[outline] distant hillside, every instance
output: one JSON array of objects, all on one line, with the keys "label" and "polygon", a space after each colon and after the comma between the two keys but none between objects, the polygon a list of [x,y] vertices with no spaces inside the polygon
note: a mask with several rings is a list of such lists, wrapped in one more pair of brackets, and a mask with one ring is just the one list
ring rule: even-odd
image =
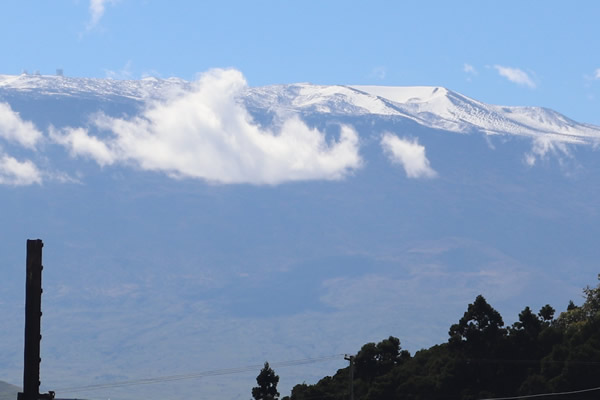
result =
[{"label": "distant hillside", "polygon": [[387,400],[391,399],[438,400],[510,399],[540,397],[548,398],[561,393],[560,399],[581,400],[598,399],[598,379],[600,365],[600,282],[595,288],[587,286],[584,290],[585,303],[577,307],[571,300],[567,309],[554,319],[555,311],[550,305],[544,305],[536,315],[528,306],[519,313],[518,320],[510,326],[505,326],[502,316],[480,295],[468,307],[462,318],[448,329],[449,337],[447,342],[416,352],[413,357],[407,350],[401,350],[399,339],[391,336],[377,344],[373,342],[365,344],[351,360],[354,369],[351,374],[348,366],[312,385],[304,383],[294,386],[290,395],[281,400],[344,400],[348,398],[349,385],[358,400]]},{"label": "distant hillside", "polygon": [[8,383],[3,381],[0,381],[0,400],[16,400],[17,396],[17,394],[21,389],[17,386]]}]

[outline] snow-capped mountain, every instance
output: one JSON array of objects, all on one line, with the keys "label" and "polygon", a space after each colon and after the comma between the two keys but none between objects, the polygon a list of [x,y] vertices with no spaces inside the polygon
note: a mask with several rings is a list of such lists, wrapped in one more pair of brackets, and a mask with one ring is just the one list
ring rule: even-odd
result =
[{"label": "snow-capped mountain", "polygon": [[552,110],[538,107],[514,107],[488,105],[442,87],[399,87],[377,86],[321,86],[306,84],[280,85],[249,89],[245,100],[248,105],[261,109],[288,110],[295,112],[308,112],[338,115],[362,115],[366,114],[406,118],[428,127],[452,132],[463,133],[479,132],[489,134],[517,135],[535,137],[547,134],[554,139],[571,143],[596,143],[600,137],[600,127],[576,122]]},{"label": "snow-capped mountain", "polygon": [[118,96],[135,100],[156,99],[161,98],[173,90],[189,88],[190,83],[178,78],[172,78],[164,80],[150,77],[139,80],[123,80],[88,78],[76,78],[60,76],[42,75],[0,75],[0,89],[6,94],[27,94],[31,96],[57,96],[80,97],[94,96],[100,98]]},{"label": "snow-capped mountain", "polygon": [[[212,371],[319,357],[356,352],[362,344],[395,335],[410,352],[447,340],[448,326],[457,322],[475,296],[482,293],[510,324],[526,304],[537,310],[547,302],[560,311],[596,278],[600,252],[600,190],[599,127],[573,121],[547,108],[489,105],[442,87],[322,86],[303,83],[250,88],[237,70],[216,70],[205,73],[196,81],[149,78],[129,81],[28,75],[0,77],[0,250],[3,278],[0,282],[0,309],[4,315],[0,343],[0,377],[18,385],[22,376],[24,248],[27,237],[44,239],[44,276],[42,366],[42,391],[57,390],[57,397],[129,399],[187,397],[246,399],[259,371],[177,382],[84,392],[60,392],[64,388],[167,376],[208,376]],[[348,364],[342,357],[326,363],[277,369],[282,396],[296,383],[313,382]]]},{"label": "snow-capped mountain", "polygon": [[[600,127],[574,121],[555,111],[539,107],[489,105],[442,87],[414,87],[315,85],[304,83],[248,88],[240,93],[240,101],[249,108],[284,115],[291,113],[317,113],[342,116],[374,115],[409,119],[427,127],[458,133],[479,132],[492,135],[516,135],[534,137],[546,136],[552,139],[568,143],[597,143],[600,138]],[[0,101],[18,96],[86,98],[107,99],[121,98],[137,102],[159,101],[171,98],[185,91],[193,90],[194,84],[178,78],[160,79],[151,77],[138,80],[126,80],[75,78],[54,76],[18,75],[20,76],[0,75]]]}]

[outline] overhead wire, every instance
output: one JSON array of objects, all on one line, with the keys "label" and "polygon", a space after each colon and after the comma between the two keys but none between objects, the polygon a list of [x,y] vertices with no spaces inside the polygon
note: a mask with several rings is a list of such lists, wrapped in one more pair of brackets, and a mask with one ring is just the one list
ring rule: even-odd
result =
[{"label": "overhead wire", "polygon": [[[544,393],[529,395],[525,395],[509,397],[490,398],[478,399],[479,400],[519,400],[524,399],[545,397],[556,396],[565,396],[590,392],[595,391],[600,391],[600,386],[595,388],[585,389],[573,391]],[[306,397],[302,397],[302,400],[309,400],[323,398],[336,397],[340,396],[336,394],[320,394]]]},{"label": "overhead wire", "polygon": [[469,363],[479,363],[502,364],[542,364],[540,363],[549,364],[554,364],[577,365],[600,365],[600,362],[594,361],[587,361],[565,360],[545,360],[523,359],[503,359],[469,358],[463,360]]},{"label": "overhead wire", "polygon": [[514,400],[534,398],[544,397],[557,396],[563,396],[577,394],[590,392],[595,391],[600,391],[600,387],[594,387],[596,388],[585,389],[573,391],[545,393],[541,394],[526,395],[510,397],[491,398],[479,399],[482,400]]},{"label": "overhead wire", "polygon": [[[68,393],[83,392],[106,389],[142,385],[154,384],[166,382],[201,378],[203,377],[235,374],[254,371],[263,367],[261,363],[260,365],[252,365],[241,367],[213,370],[176,375],[164,376],[149,378],[115,382],[99,384],[95,384],[73,387],[64,388],[55,390],[56,393]],[[272,367],[282,368],[328,361],[334,360],[343,357],[345,354],[336,354],[327,356],[270,363],[268,364]]]},{"label": "overhead wire", "polygon": [[[55,390],[56,393],[74,393],[133,386],[155,384],[167,382],[191,379],[197,379],[205,377],[227,375],[255,371],[263,367],[261,364],[238,367],[204,371],[185,374],[174,375],[115,382],[100,384],[95,384],[59,389]],[[556,396],[565,396],[591,392],[600,391],[600,387],[562,392],[554,392],[506,397],[484,398],[478,400],[516,400]],[[335,360],[343,357],[346,354],[337,354],[327,356],[301,359],[270,363],[270,367],[283,368]],[[333,397],[336,395],[326,394],[325,397]],[[530,361],[528,360],[509,360],[512,361]],[[490,360],[477,360],[480,361],[492,361]],[[589,364],[596,364],[594,361]]]}]

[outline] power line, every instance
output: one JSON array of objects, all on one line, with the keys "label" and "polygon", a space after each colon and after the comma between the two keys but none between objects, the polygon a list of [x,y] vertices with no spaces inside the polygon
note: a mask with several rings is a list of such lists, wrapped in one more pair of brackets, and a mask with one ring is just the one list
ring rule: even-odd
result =
[{"label": "power line", "polygon": [[[67,393],[82,392],[105,389],[142,385],[154,384],[166,382],[201,378],[203,377],[235,374],[254,371],[263,367],[263,364],[241,367],[206,371],[186,374],[157,377],[117,382],[81,386],[59,389],[55,390],[56,393]],[[328,361],[341,358],[345,354],[338,354],[328,356],[313,358],[309,358],[272,363],[270,365],[273,367],[282,368]]]},{"label": "power line", "polygon": [[556,392],[540,394],[528,395],[518,396],[512,397],[492,398],[480,399],[483,400],[513,400],[533,398],[542,397],[546,397],[564,395],[578,394],[583,393],[595,391],[600,391],[600,386],[595,388],[585,389],[581,390],[564,392]]},{"label": "power line", "polygon": [[588,361],[564,360],[545,360],[523,359],[502,359],[494,358],[496,359],[472,358],[467,359],[463,359],[468,363],[480,363],[503,364],[557,364],[580,365],[600,365],[600,362]]},{"label": "power line", "polygon": [[[263,367],[262,364],[241,367],[213,370],[177,375],[164,376],[149,378],[116,382],[57,389],[56,393],[66,393],[83,392],[106,389],[143,385],[155,384],[167,382],[191,379],[197,379],[205,377],[227,375],[255,371]],[[594,388],[562,392],[555,392],[518,396],[478,399],[481,400],[515,400],[545,397],[571,395],[596,391],[600,391],[600,386]],[[283,368],[322,362],[343,358],[346,354],[336,354],[322,357],[300,359],[271,363],[271,367]],[[323,394],[315,397],[334,397],[334,394]],[[530,360],[509,360],[514,362],[517,361],[526,362]],[[493,361],[489,360],[481,359],[480,361]]]}]

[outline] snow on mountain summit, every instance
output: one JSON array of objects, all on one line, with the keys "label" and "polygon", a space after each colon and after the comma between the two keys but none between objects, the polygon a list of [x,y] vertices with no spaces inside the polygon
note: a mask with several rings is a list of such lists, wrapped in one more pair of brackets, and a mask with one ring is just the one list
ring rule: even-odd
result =
[{"label": "snow on mountain summit", "polygon": [[277,85],[248,89],[244,96],[244,102],[252,107],[267,109],[283,113],[289,112],[322,113],[338,115],[363,115],[367,114],[392,116],[410,119],[427,127],[460,133],[480,132],[487,134],[509,134],[536,138],[543,135],[562,142],[583,143],[600,140],[600,127],[578,123],[552,110],[536,107],[499,106],[486,104],[442,87],[415,86],[410,87],[370,86],[333,86],[301,84]]},{"label": "snow on mountain summit", "polygon": [[114,96],[140,100],[151,98],[156,99],[164,97],[166,93],[178,89],[184,89],[190,86],[189,82],[177,78],[161,79],[153,78],[137,80],[124,80],[89,78],[77,78],[48,75],[34,75],[23,74],[19,75],[0,75],[0,91],[17,92],[39,96],[49,95],[60,96],[68,96],[105,97]]},{"label": "snow on mountain summit", "polygon": [[463,133],[474,131],[479,131],[488,134],[511,134],[537,137],[544,134],[549,135],[554,139],[567,142],[583,142],[600,139],[600,127],[578,123],[552,110],[539,107],[507,106],[490,105],[441,87],[394,87],[372,86],[352,86],[364,92],[392,102],[399,110],[416,118],[421,123],[429,127]]},{"label": "snow on mountain summit", "polygon": [[442,87],[426,86],[397,87],[393,86],[372,86],[360,85],[351,87],[373,95],[398,103],[421,103],[431,101],[434,97],[447,96],[448,90]]},{"label": "snow on mountain summit", "polygon": [[[572,143],[597,143],[600,139],[600,127],[576,122],[552,110],[539,107],[503,106],[486,104],[445,88],[437,86],[423,86],[405,87],[350,85],[317,85],[306,83],[248,87],[239,94],[239,101],[251,109],[267,111],[282,116],[293,114],[325,114],[343,116],[377,115],[410,119],[420,124],[431,128],[460,133],[478,132],[491,135],[507,134],[537,138],[543,136],[558,141]],[[0,102],[9,94],[21,96],[61,96],[93,98],[121,98],[140,103],[147,101],[171,98],[179,93],[193,90],[194,83],[177,78],[161,79],[152,77],[136,80],[123,80],[36,75],[0,75]]]}]

